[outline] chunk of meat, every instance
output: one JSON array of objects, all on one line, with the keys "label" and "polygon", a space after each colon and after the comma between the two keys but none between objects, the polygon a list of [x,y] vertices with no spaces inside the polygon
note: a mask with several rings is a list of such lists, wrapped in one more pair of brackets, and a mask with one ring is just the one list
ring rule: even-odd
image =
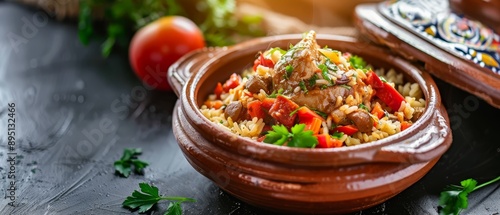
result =
[{"label": "chunk of meat", "polygon": [[369,113],[363,110],[357,110],[347,115],[347,118],[351,120],[358,129],[359,131],[364,132],[371,132],[374,123],[373,120],[369,114]]},{"label": "chunk of meat", "polygon": [[324,89],[316,89],[308,91],[308,94],[301,91],[292,96],[291,100],[298,104],[298,105],[311,107],[323,112],[329,113],[338,108],[340,105],[336,106],[338,96],[342,97],[343,101],[348,95],[352,94],[352,90],[339,86],[334,86]]},{"label": "chunk of meat", "polygon": [[315,73],[320,71],[317,65],[321,60],[321,53],[318,51],[319,47],[316,41],[316,34],[314,31],[310,31],[304,38],[286,53],[282,57],[276,64],[274,68],[274,72],[272,79],[274,89],[283,89],[286,96],[293,92],[295,88],[299,86],[299,83],[312,77]]},{"label": "chunk of meat", "polygon": [[271,77],[267,77],[267,78],[257,75],[254,75],[247,81],[245,86],[248,91],[254,93],[259,93],[262,88],[266,93],[269,93],[272,86],[272,81]]},{"label": "chunk of meat", "polygon": [[231,117],[233,121],[237,121],[244,118],[245,117],[245,113],[247,112],[240,101],[231,101],[226,107],[224,111],[225,116],[226,118]]}]

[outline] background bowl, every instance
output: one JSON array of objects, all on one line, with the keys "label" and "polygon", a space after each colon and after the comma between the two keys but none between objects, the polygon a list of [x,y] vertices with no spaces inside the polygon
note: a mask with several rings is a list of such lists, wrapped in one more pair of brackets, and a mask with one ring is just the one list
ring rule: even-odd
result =
[{"label": "background bowl", "polygon": [[500,32],[500,1],[496,0],[449,0],[449,4],[451,9],[455,12],[476,20],[481,22],[486,25],[492,28],[498,33]]},{"label": "background bowl", "polygon": [[300,213],[343,213],[360,210],[380,203],[402,191],[424,176],[450,146],[452,138],[446,111],[441,105],[441,99],[435,83],[429,75],[403,60],[391,55],[382,49],[349,38],[327,35],[317,35],[318,44],[358,55],[377,68],[393,68],[404,74],[406,79],[417,82],[421,87],[427,103],[427,107],[421,118],[405,131],[381,140],[356,146],[330,149],[309,149],[282,147],[258,142],[238,136],[207,120],[199,110],[200,105],[213,90],[217,82],[223,82],[233,73],[252,66],[256,54],[271,47],[280,47],[285,48],[301,40],[301,35],[283,35],[256,39],[227,48],[201,50],[187,55],[174,64],[169,71],[169,81],[180,98],[175,109],[173,122],[174,134],[186,158],[195,169],[213,181],[224,190],[251,204],[276,211]]}]

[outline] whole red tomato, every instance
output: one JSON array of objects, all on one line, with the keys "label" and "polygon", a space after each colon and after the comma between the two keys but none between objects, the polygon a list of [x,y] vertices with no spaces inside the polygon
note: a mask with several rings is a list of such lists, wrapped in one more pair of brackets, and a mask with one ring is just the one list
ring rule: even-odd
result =
[{"label": "whole red tomato", "polygon": [[129,51],[129,60],[137,76],[145,83],[154,88],[161,90],[172,90],[167,80],[167,73],[169,66],[185,54],[193,50],[201,48],[205,46],[203,35],[197,25],[187,18],[178,16],[167,16],[159,19],[145,26],[135,33],[130,44]]}]

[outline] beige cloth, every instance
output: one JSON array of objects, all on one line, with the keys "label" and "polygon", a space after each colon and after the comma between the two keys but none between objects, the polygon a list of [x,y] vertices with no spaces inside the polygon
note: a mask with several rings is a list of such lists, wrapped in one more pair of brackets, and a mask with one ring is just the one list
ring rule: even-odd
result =
[{"label": "beige cloth", "polygon": [[380,2],[382,0],[236,0],[240,4],[247,3],[282,14],[286,16],[297,18],[304,23],[318,26],[327,27],[352,26],[352,21],[355,7],[359,4]]},{"label": "beige cloth", "polygon": [[327,27],[310,24],[306,23],[300,19],[292,16],[289,16],[275,12],[265,8],[261,7],[248,3],[239,3],[237,10],[237,14],[242,15],[260,15],[264,18],[262,23],[265,31],[267,35],[274,35],[296,33],[301,33],[306,32],[310,30],[314,30],[318,33],[333,34],[356,37],[357,33],[356,29],[350,26],[341,27]]}]

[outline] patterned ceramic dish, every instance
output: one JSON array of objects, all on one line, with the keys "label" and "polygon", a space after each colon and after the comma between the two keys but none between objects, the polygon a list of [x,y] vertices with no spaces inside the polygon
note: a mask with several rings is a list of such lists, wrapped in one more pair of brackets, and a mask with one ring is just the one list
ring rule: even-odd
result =
[{"label": "patterned ceramic dish", "polygon": [[[452,11],[447,1],[432,0],[424,1],[403,0],[399,1],[386,1],[379,4],[358,5],[355,11],[356,24],[361,33],[372,41],[384,45],[409,60],[422,61],[425,65],[426,70],[439,78],[475,95],[483,99],[494,107],[500,108],[500,35],[493,29],[476,20],[471,19],[467,16]],[[450,1],[453,8],[476,15],[479,13],[476,8],[466,9],[464,7],[478,1]],[[498,11],[498,1],[482,1],[479,5],[487,15]],[[497,16],[493,16],[486,20],[489,23],[497,23]]]},{"label": "patterned ceramic dish", "polygon": [[391,55],[382,49],[349,38],[325,35],[317,35],[318,44],[358,55],[377,68],[393,68],[404,74],[405,78],[420,85],[426,101],[426,109],[420,118],[407,130],[381,140],[349,147],[322,149],[311,149],[284,147],[259,142],[238,136],[205,118],[199,109],[218,82],[223,82],[234,72],[251,67],[256,53],[267,49],[271,46],[284,48],[301,40],[301,35],[284,35],[256,39],[227,48],[215,49],[207,49],[189,54],[175,63],[169,70],[169,80],[179,98],[175,110],[173,122],[174,134],[186,158],[195,169],[218,185],[222,189],[248,203],[260,207],[275,211],[299,213],[329,214],[355,211],[376,205],[392,197],[416,182],[427,173],[451,144],[452,138],[446,111],[441,105],[439,92],[432,78],[426,73],[402,59]]}]

